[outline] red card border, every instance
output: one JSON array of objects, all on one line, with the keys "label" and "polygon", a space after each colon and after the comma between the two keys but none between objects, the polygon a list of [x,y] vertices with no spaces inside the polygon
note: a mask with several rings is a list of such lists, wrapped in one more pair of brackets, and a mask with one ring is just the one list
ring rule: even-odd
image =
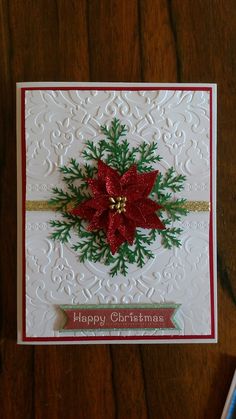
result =
[{"label": "red card border", "polygon": [[[178,86],[174,87],[161,87],[153,86],[134,87],[92,86],[62,87],[58,86],[48,87],[24,87],[20,88],[21,94],[21,147],[22,169],[22,286],[22,315],[23,319],[22,332],[22,342],[61,342],[65,341],[70,342],[75,341],[79,342],[84,341],[112,341],[135,341],[172,340],[206,340],[215,338],[215,310],[214,287],[213,234],[213,221],[212,200],[213,196],[212,185],[212,173],[213,167],[212,160],[213,138],[213,122],[212,87],[182,87]],[[209,261],[210,283],[211,320],[211,335],[171,335],[151,336],[147,335],[143,336],[117,336],[65,337],[27,337],[26,332],[26,282],[25,235],[26,183],[26,153],[25,118],[25,92],[32,90],[51,90],[58,91],[65,90],[88,90],[134,91],[163,90],[178,91],[208,91],[210,96],[210,193],[209,236]]]}]

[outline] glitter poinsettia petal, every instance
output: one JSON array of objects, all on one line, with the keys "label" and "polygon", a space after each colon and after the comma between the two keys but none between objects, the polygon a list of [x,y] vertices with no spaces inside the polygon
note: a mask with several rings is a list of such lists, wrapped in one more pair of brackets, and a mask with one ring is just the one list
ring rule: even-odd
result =
[{"label": "glitter poinsettia petal", "polygon": [[120,181],[120,176],[117,174],[112,174],[108,173],[105,180],[106,188],[106,190],[110,197],[111,196],[119,196],[122,192],[122,187]]},{"label": "glitter poinsettia petal", "polygon": [[128,186],[134,184],[134,185],[137,184],[137,169],[135,165],[132,165],[127,172],[125,172],[121,178],[120,182],[123,188],[126,186]]},{"label": "glitter poinsettia petal", "polygon": [[94,196],[107,193],[106,192],[106,189],[104,183],[99,179],[88,179],[87,182],[91,189],[94,195]]},{"label": "glitter poinsettia petal", "polygon": [[143,214],[148,215],[162,208],[161,207],[159,204],[152,200],[148,198],[147,198],[136,201],[136,204],[142,213]]},{"label": "glitter poinsettia petal", "polygon": [[119,225],[123,222],[123,218],[121,214],[117,213],[112,213],[110,212],[108,216],[108,221],[107,238],[112,254],[116,253],[116,252],[120,246],[122,244],[126,241],[125,237],[122,235],[117,227]]},{"label": "glitter poinsettia petal", "polygon": [[118,229],[121,234],[129,244],[132,244],[134,240],[136,227],[134,222],[131,220],[126,219],[125,222],[125,223],[119,225]]},{"label": "glitter poinsettia petal", "polygon": [[112,175],[112,174],[116,176],[117,175],[117,171],[106,164],[101,160],[98,160],[98,179],[102,180],[103,181],[105,180],[107,175]]},{"label": "glitter poinsettia petal", "polygon": [[90,200],[89,200],[82,203],[78,206],[71,210],[71,214],[77,216],[81,217],[82,219],[91,220],[92,220],[93,217],[95,213],[95,210],[89,206]]},{"label": "glitter poinsettia petal", "polygon": [[159,204],[148,198],[157,177],[159,171],[155,171],[143,174],[139,174],[135,165],[131,166],[121,177],[118,172],[99,160],[98,163],[98,175],[97,179],[88,179],[88,183],[94,196],[76,207],[70,212],[73,214],[90,221],[88,228],[89,231],[104,229],[112,254],[116,252],[122,243],[128,242],[131,246],[134,242],[136,227],[148,228],[165,229],[164,225],[159,218],[156,213],[161,207]]},{"label": "glitter poinsettia petal", "polygon": [[147,218],[144,223],[140,222],[137,226],[138,227],[146,228],[157,229],[162,230],[166,228],[165,225],[164,225],[156,214],[150,214]]},{"label": "glitter poinsettia petal", "polygon": [[129,219],[134,220],[135,224],[140,223],[142,222],[145,223],[145,217],[141,210],[137,205],[136,207],[136,202],[132,203],[130,203],[128,202],[126,206],[126,217]]},{"label": "glitter poinsettia petal", "polygon": [[96,211],[92,218],[92,219],[87,228],[88,231],[92,231],[100,229],[105,229],[106,231],[108,224],[108,216],[107,212],[103,209],[101,210]]},{"label": "glitter poinsettia petal", "polygon": [[151,192],[155,183],[159,171],[153,171],[146,173],[138,174],[138,182],[139,184],[143,184],[145,187],[143,196],[147,197]]}]

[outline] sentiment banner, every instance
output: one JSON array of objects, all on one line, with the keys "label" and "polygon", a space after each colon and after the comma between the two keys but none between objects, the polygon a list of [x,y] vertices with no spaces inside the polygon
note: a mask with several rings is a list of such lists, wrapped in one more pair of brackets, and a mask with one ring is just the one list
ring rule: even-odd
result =
[{"label": "sentiment banner", "polygon": [[125,305],[120,305],[81,305],[77,306],[69,305],[59,305],[66,317],[66,321],[62,330],[66,331],[71,330],[95,330],[134,329],[172,329],[179,330],[175,317],[176,312],[180,305],[178,304],[165,304]]}]

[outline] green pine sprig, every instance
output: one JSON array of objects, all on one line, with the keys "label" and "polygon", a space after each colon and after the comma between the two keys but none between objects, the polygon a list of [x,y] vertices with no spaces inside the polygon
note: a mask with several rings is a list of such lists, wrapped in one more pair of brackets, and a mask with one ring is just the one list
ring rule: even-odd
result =
[{"label": "green pine sprig", "polygon": [[161,159],[160,155],[156,154],[157,148],[157,144],[153,142],[151,144],[143,143],[138,147],[138,153],[140,154],[139,158],[137,162],[137,170],[140,172],[148,172],[153,170],[153,169],[152,165],[160,161],[161,161]]},{"label": "green pine sprig", "polygon": [[83,156],[85,160],[95,160],[95,161],[103,158],[105,150],[105,144],[101,141],[100,140],[96,146],[92,141],[88,140],[87,142],[86,140],[86,148],[87,149],[83,150],[82,155]]},{"label": "green pine sprig", "polygon": [[64,211],[68,204],[69,204],[73,201],[74,197],[72,194],[67,191],[63,191],[63,190],[57,187],[53,187],[52,190],[54,197],[49,200],[49,204],[56,207],[58,211]]},{"label": "green pine sprig", "polygon": [[146,236],[138,231],[136,232],[135,243],[135,259],[138,267],[143,267],[146,262],[146,260],[154,257],[153,253],[145,246],[146,244],[150,245],[152,241],[150,237]]},{"label": "green pine sprig", "polygon": [[68,183],[71,182],[72,182],[77,179],[83,179],[83,176],[82,169],[77,161],[73,158],[72,157],[69,163],[69,166],[63,166],[59,168],[60,172],[64,174],[63,180]]},{"label": "green pine sprig", "polygon": [[63,212],[62,213],[62,217],[65,219],[61,220],[52,220],[50,221],[50,225],[55,229],[51,234],[51,238],[54,240],[58,240],[64,243],[68,242],[71,237],[71,230],[77,229],[77,232],[80,233],[82,227],[82,223],[83,221],[79,218],[69,213]]},{"label": "green pine sprig", "polygon": [[[85,181],[89,178],[93,177],[97,172],[97,168],[86,163],[84,166],[80,166],[78,162],[73,158],[71,158],[68,166],[63,165],[65,166],[60,167],[60,172],[64,174],[63,181],[65,181],[68,185],[74,182],[75,181]],[[87,183],[83,183],[79,185],[81,186],[79,187],[87,187]]]},{"label": "green pine sprig", "polygon": [[164,248],[170,249],[173,247],[180,247],[181,245],[181,241],[177,237],[182,233],[182,229],[181,228],[171,227],[173,228],[168,228],[164,230],[159,230],[159,233],[162,237],[162,244]]},{"label": "green pine sprig", "polygon": [[173,167],[170,167],[166,172],[164,176],[160,173],[154,186],[153,191],[154,192],[158,194],[158,193],[162,192],[166,189],[170,189],[173,192],[179,192],[183,189],[184,185],[184,183],[186,180],[186,176],[179,174],[181,175],[176,175],[176,174]]},{"label": "green pine sprig", "polygon": [[136,164],[138,171],[143,172],[153,171],[152,164],[159,162],[162,158],[156,153],[157,149],[157,144],[153,142],[149,143],[142,143],[137,147],[130,147],[128,140],[123,138],[127,133],[127,129],[125,125],[122,125],[118,119],[114,118],[110,127],[105,125],[101,126],[101,132],[105,135],[106,139],[102,139],[96,143],[89,140],[85,142],[86,146],[81,155],[87,160],[91,160],[95,161],[101,159],[110,166],[117,170],[121,174],[128,170],[131,165]]}]

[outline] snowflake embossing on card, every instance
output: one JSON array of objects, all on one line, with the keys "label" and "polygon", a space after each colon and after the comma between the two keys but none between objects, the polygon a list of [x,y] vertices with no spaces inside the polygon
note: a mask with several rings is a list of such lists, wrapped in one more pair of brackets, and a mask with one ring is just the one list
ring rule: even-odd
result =
[{"label": "snowflake embossing on card", "polygon": [[163,84],[69,83],[19,83],[17,87],[18,213],[18,343],[104,343],[141,342],[158,343],[217,342],[216,277],[216,200],[215,196],[216,146],[216,85]]}]

